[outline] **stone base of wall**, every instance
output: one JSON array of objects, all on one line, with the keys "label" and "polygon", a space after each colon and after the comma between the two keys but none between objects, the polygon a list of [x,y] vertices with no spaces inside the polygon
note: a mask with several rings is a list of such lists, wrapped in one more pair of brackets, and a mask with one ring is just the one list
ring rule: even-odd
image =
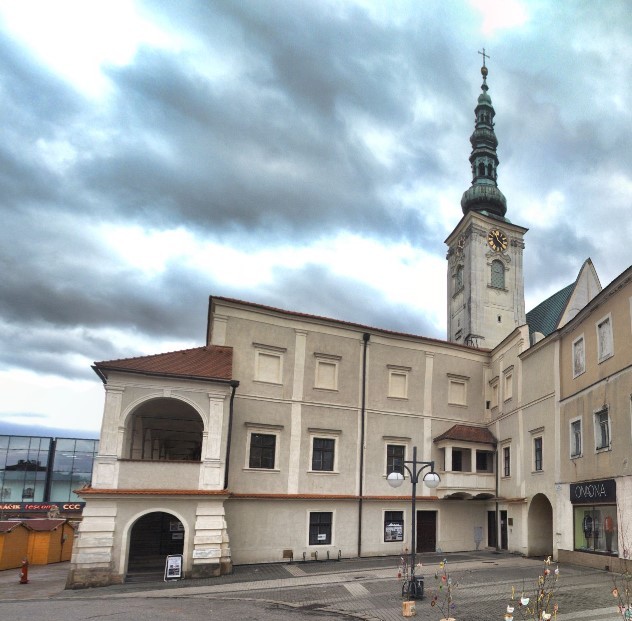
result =
[{"label": "stone base of wall", "polygon": [[68,574],[65,589],[81,589],[85,588],[98,587],[120,584],[124,583],[124,576],[115,573],[111,570],[107,568],[75,569],[71,568]]},{"label": "stone base of wall", "polygon": [[558,549],[558,561],[561,563],[566,563],[608,571],[619,572],[623,572],[632,570],[632,562],[628,560],[622,559],[617,556],[611,556],[599,554],[591,554],[583,552]]},{"label": "stone base of wall", "polygon": [[209,563],[193,564],[191,571],[187,577],[194,578],[200,578],[217,577],[221,575],[230,574],[233,572],[232,562],[228,561],[223,561],[219,563]]}]

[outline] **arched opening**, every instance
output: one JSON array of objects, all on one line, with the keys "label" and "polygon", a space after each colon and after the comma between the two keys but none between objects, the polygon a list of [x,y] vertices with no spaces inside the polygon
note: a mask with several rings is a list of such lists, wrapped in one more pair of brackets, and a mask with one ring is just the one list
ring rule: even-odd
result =
[{"label": "arched opening", "polygon": [[536,494],[533,498],[530,505],[528,513],[528,556],[548,556],[553,554],[553,515],[551,503],[544,494]]},{"label": "arched opening", "polygon": [[495,288],[504,289],[505,287],[505,269],[503,263],[499,260],[494,260],[491,264],[491,286]]},{"label": "arched opening", "polygon": [[151,573],[162,572],[165,566],[166,556],[183,553],[185,531],[182,522],[174,515],[164,512],[151,512],[138,519],[131,527],[128,562],[128,573]]},{"label": "arched opening", "polygon": [[201,457],[203,430],[203,421],[194,408],[180,400],[171,398],[156,398],[148,401],[139,406],[130,417],[127,426],[127,442],[128,452],[127,456],[131,459],[171,461],[200,461]]}]

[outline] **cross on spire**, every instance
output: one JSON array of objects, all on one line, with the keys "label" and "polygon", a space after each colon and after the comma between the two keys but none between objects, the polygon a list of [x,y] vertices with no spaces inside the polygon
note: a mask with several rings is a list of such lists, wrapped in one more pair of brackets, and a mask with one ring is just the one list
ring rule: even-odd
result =
[{"label": "cross on spire", "polygon": [[485,49],[484,47],[482,50],[477,52],[483,56],[483,67],[486,67],[485,62],[487,58],[490,58],[490,56],[486,54]]}]

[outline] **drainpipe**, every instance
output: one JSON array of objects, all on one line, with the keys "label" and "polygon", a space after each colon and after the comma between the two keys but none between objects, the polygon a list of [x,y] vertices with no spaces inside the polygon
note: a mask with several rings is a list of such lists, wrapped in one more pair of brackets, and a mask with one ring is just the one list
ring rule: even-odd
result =
[{"label": "drainpipe", "polygon": [[358,549],[357,556],[361,558],[362,546],[362,529],[363,507],[363,487],[364,483],[363,479],[364,457],[365,429],[366,390],[367,360],[367,350],[370,337],[370,333],[363,333],[363,340],[362,366],[361,409],[361,426],[360,449],[359,480],[358,527]]},{"label": "drainpipe", "polygon": [[229,416],[227,436],[227,442],[225,464],[224,490],[228,489],[229,464],[232,435],[232,429],[234,405],[234,399],[236,390],[239,385],[239,381],[235,380],[231,380],[230,385],[232,389],[229,406]]},{"label": "drainpipe", "polygon": [[496,497],[495,502],[495,512],[496,534],[495,549],[496,553],[500,553],[500,548],[499,544],[500,534],[499,511],[499,504],[498,500],[499,494],[499,472],[498,468],[499,464],[499,456],[498,445],[495,452],[496,487],[495,494]]}]

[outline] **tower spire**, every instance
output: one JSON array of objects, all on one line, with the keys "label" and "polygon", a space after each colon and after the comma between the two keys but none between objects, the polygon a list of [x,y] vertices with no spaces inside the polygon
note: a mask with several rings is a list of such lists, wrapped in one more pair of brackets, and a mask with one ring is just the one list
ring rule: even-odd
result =
[{"label": "tower spire", "polygon": [[473,178],[471,187],[464,193],[461,202],[462,210],[465,215],[469,211],[476,211],[503,220],[507,209],[506,200],[504,196],[497,186],[497,169],[499,162],[496,151],[498,143],[494,130],[494,121],[495,112],[488,92],[486,59],[490,58],[484,49],[478,53],[483,56],[483,65],[481,69],[483,81],[475,112],[475,129],[470,138],[472,150],[469,160],[471,164]]}]

